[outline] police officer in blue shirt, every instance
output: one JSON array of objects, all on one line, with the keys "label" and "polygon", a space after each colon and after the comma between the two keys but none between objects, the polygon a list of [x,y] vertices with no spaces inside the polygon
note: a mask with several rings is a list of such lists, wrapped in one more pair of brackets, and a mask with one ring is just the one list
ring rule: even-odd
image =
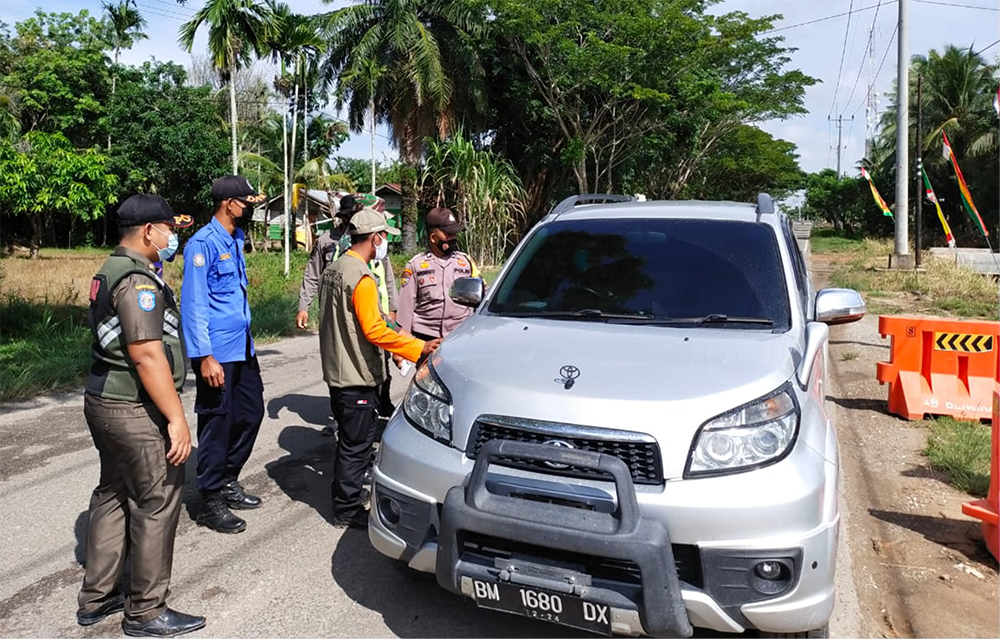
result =
[{"label": "police officer in blue shirt", "polygon": [[260,498],[246,493],[238,478],[252,451],[264,414],[263,387],[250,329],[251,317],[247,294],[248,284],[244,254],[244,226],[252,219],[253,205],[265,200],[243,176],[225,176],[215,181],[211,187],[216,212],[210,223],[195,233],[185,246],[181,312],[186,347],[196,378],[195,411],[198,417],[198,450],[197,479],[202,498],[196,522],[218,532],[237,533],[246,529],[246,522],[229,509],[252,509],[261,506]]}]

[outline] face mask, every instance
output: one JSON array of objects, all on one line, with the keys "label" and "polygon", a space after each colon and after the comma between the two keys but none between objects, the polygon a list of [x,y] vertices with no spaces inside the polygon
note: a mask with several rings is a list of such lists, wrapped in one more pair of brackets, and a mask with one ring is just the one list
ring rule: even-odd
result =
[{"label": "face mask", "polygon": [[179,237],[174,233],[167,234],[155,227],[152,228],[168,238],[167,246],[163,248],[158,247],[155,243],[151,242],[157,249],[157,253],[160,261],[170,261],[176,253],[179,247]]},{"label": "face mask", "polygon": [[382,243],[376,246],[375,259],[377,261],[383,260],[387,257],[388,249],[388,242],[387,238],[381,236]]},{"label": "face mask", "polygon": [[439,249],[445,256],[450,256],[459,249],[457,237],[450,240],[440,240],[436,243]]},{"label": "face mask", "polygon": [[248,206],[242,207],[242,216],[234,218],[234,224],[239,228],[246,228],[252,220],[252,209]]}]

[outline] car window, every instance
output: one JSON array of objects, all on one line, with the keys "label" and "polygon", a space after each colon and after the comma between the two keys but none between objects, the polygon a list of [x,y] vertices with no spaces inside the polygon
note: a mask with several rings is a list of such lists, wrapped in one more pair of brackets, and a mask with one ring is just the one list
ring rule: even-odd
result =
[{"label": "car window", "polygon": [[[789,325],[788,296],[775,234],[768,225],[731,221],[652,219],[603,219],[595,220],[561,220],[546,225],[533,234],[501,280],[488,308],[491,313],[520,316],[584,313],[594,317],[619,315],[666,321],[714,316],[768,320],[768,329],[787,329]],[[742,328],[766,328],[756,324],[725,323]]]},{"label": "car window", "polygon": [[808,287],[808,277],[804,259],[799,248],[790,220],[786,217],[782,223],[782,228],[788,248],[792,263],[792,268],[803,310],[804,315],[808,315],[807,309],[809,296]]}]

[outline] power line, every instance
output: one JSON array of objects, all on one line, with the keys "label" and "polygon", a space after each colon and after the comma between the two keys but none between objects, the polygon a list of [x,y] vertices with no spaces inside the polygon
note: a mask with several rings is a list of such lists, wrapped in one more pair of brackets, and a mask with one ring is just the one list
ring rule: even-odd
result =
[{"label": "power line", "polygon": [[998,40],[984,48],[974,53],[973,55],[976,56],[980,55],[986,51],[992,48],[998,44],[1000,44],[1000,40]]},{"label": "power line", "polygon": [[195,10],[189,8],[185,6],[180,5],[175,2],[168,2],[165,0],[146,0],[159,4],[164,5],[171,8],[173,10],[184,13],[188,13],[194,16]]},{"label": "power line", "polygon": [[[869,34],[864,50],[867,51],[871,45],[874,34],[874,29],[878,16],[879,10],[883,0],[879,0],[878,5],[876,5],[872,23],[872,28]],[[848,98],[845,102],[845,106],[848,108],[853,98],[860,80],[862,69],[859,68],[854,85]],[[861,65],[863,67],[866,58],[863,55]]]},{"label": "power line", "polygon": [[140,2],[135,2],[136,6],[141,8],[148,12],[154,12],[154,15],[158,15],[162,17],[169,17],[180,20],[188,20],[193,16],[174,12],[171,10],[156,6],[144,4]]},{"label": "power line", "polygon": [[837,107],[837,102],[845,57],[849,34],[850,34],[851,20],[851,15],[853,12],[853,6],[854,0],[851,0],[849,7],[847,22],[843,44],[834,96],[830,111],[828,115],[832,115]]},{"label": "power line", "polygon": [[[823,22],[835,19],[841,17],[872,10],[877,6],[869,6],[846,12],[831,15],[816,19],[795,24],[776,28],[763,32],[757,35],[768,35],[772,33],[778,32],[801,27]],[[896,0],[892,0],[885,2],[880,6],[887,6],[896,2]]]},{"label": "power line", "polygon": [[988,7],[958,3],[951,2],[947,2],[940,0],[912,0],[915,2],[923,4],[947,6],[952,7],[970,9],[976,9],[984,11],[1000,12],[1000,9],[992,7]]},{"label": "power line", "polygon": [[[898,32],[898,23],[897,23],[887,45],[886,51],[876,72],[875,76],[875,80],[869,88],[869,91],[874,90],[874,84],[877,80],[886,61],[889,53],[892,49],[892,45]],[[857,113],[866,102],[861,102],[856,110],[852,114],[852,116],[857,114]]]}]

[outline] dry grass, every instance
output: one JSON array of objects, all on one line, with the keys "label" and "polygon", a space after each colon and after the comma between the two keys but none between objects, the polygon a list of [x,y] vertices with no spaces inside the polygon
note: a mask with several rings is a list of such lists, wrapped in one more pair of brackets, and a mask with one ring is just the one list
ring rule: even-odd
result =
[{"label": "dry grass", "polygon": [[844,263],[831,274],[831,283],[835,286],[852,288],[864,293],[872,311],[882,313],[895,313],[906,312],[968,318],[997,319],[998,285],[993,279],[947,261],[934,259],[928,255],[923,259],[921,272],[887,270],[888,255],[893,251],[892,240],[876,240],[866,239],[846,256]]}]

